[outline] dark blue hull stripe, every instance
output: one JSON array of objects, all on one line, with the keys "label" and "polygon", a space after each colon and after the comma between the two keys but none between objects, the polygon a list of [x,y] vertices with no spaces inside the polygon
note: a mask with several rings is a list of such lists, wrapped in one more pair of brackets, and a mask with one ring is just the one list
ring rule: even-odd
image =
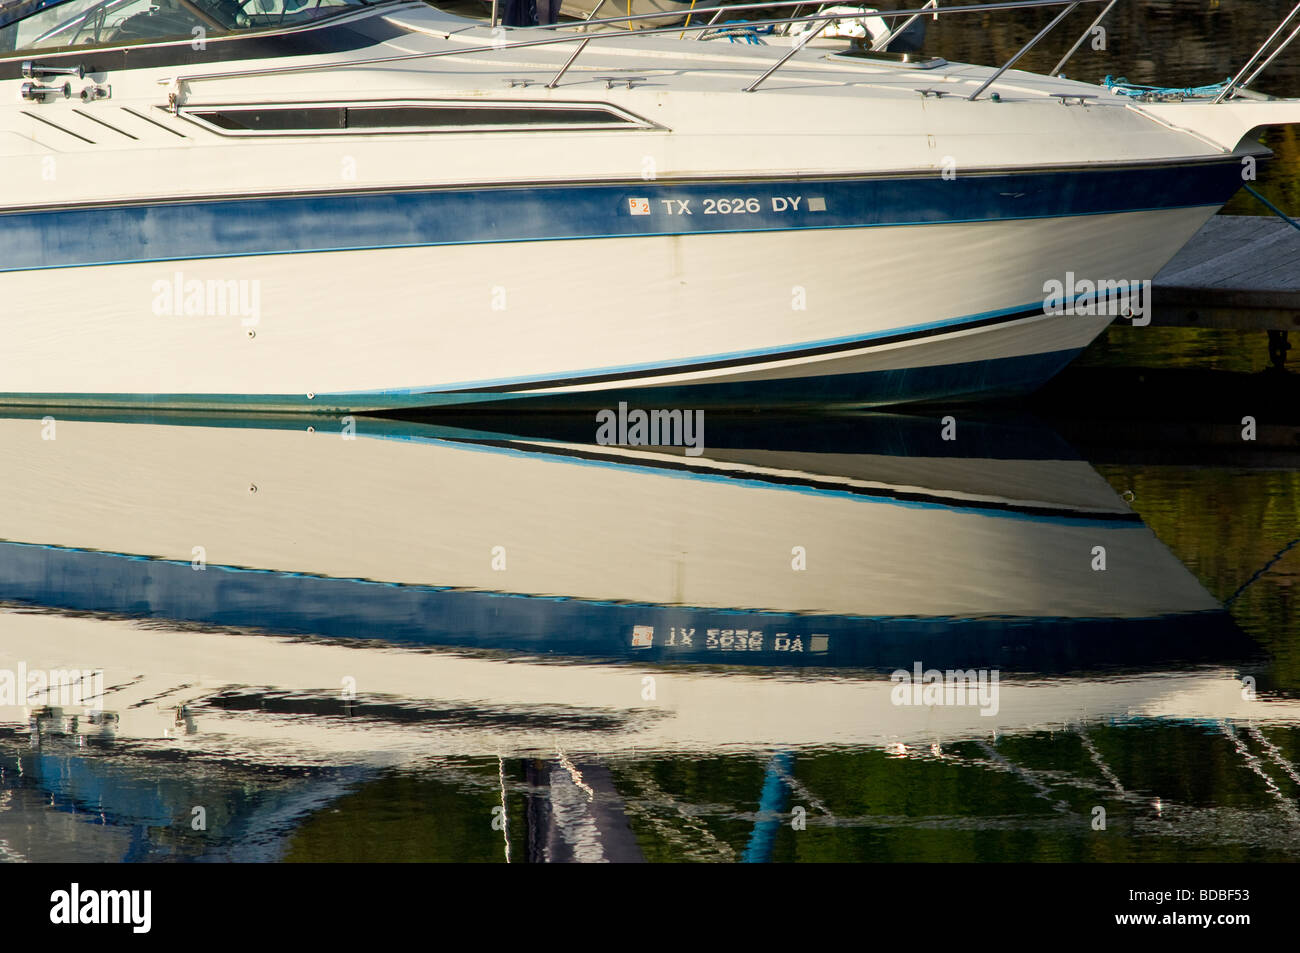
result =
[{"label": "dark blue hull stripe", "polygon": [[611,397],[623,396],[639,407],[712,406],[777,406],[810,407],[841,403],[881,406],[974,397],[985,399],[1024,395],[1042,386],[1080,353],[1079,348],[1037,354],[964,363],[874,371],[852,374],[708,384],[675,385],[628,390],[620,395],[617,390],[588,394],[537,396],[528,399],[542,406],[601,402],[602,407],[609,405]]},{"label": "dark blue hull stripe", "polygon": [[[966,667],[980,662],[1038,666],[1060,657],[1076,667],[1087,660],[1115,667],[1136,654],[1165,650],[1186,661],[1199,635],[1214,635],[1220,640],[1206,645],[1219,652],[1230,651],[1232,630],[1225,612],[1193,613],[1134,618],[1002,617],[978,618],[828,615],[622,603],[452,589],[211,566],[196,572],[188,563],[26,544],[0,543],[0,600],[18,604],[283,633],[427,646],[440,646],[654,662],[798,666],[911,667],[915,658],[943,668],[945,657]],[[653,640],[644,647],[633,646],[633,627],[653,627]]]},{"label": "dark blue hull stripe", "polygon": [[[1086,462],[1062,436],[1033,419],[1001,408],[963,415],[961,441],[943,441],[940,424],[941,411],[937,408],[925,414],[882,411],[835,415],[777,417],[749,413],[717,415],[709,420],[708,450],[777,450],[813,454],[874,454],[908,458]],[[514,441],[518,448],[545,457],[558,445],[591,444],[593,419],[589,413],[532,415],[470,413],[437,415],[437,422],[391,417],[367,416],[356,419],[356,437],[417,445],[492,444]],[[319,416],[299,414],[261,415],[144,409],[135,411],[95,410],[66,412],[59,420],[106,424],[279,432],[325,427]],[[43,417],[38,409],[6,415],[4,419],[37,422]],[[807,472],[820,472],[814,463]]]},{"label": "dark blue hull stripe", "polygon": [[524,186],[220,199],[102,207],[42,209],[0,213],[0,271],[264,255],[466,244],[987,222],[1222,205],[1241,186],[1239,161],[1227,160],[1179,165],[964,175],[946,181],[939,176],[739,182],[638,182],[606,185]]},{"label": "dark blue hull stripe", "polygon": [[1073,509],[1067,506],[1039,506],[999,500],[981,500],[887,487],[845,484],[833,480],[758,471],[747,471],[693,464],[676,458],[658,459],[635,458],[590,447],[585,448],[520,446],[516,440],[480,438],[448,439],[444,441],[465,448],[535,458],[542,455],[567,462],[737,485],[764,486],[829,497],[854,499],[912,507],[1018,518],[1069,525],[1090,525],[1102,527],[1116,524],[1143,525],[1140,515],[1131,511],[1103,511]]}]

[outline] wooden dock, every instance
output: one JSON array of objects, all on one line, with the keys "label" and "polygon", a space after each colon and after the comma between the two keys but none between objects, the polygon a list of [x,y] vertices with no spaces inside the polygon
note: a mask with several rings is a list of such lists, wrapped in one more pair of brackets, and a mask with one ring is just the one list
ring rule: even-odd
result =
[{"label": "wooden dock", "polygon": [[1155,278],[1152,289],[1152,326],[1197,327],[1276,332],[1300,330],[1300,231],[1275,216],[1215,216]]}]

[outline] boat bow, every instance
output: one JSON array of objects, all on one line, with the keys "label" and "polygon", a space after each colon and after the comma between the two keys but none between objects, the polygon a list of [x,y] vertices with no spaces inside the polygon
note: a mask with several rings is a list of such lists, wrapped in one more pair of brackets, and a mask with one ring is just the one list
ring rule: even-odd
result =
[{"label": "boat bow", "polygon": [[1198,101],[1134,104],[1133,108],[1169,127],[1184,130],[1226,152],[1233,152],[1251,132],[1265,127],[1295,124],[1300,124],[1300,99],[1271,99],[1264,101],[1234,100],[1221,103]]}]

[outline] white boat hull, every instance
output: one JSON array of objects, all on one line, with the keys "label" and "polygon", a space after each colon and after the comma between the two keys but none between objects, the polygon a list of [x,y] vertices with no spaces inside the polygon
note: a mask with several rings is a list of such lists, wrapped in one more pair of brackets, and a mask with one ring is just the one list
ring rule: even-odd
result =
[{"label": "white boat hull", "polygon": [[[687,401],[763,398],[782,403],[874,404],[1033,388],[1063,366],[1111,322],[1111,316],[1044,316],[1044,283],[1068,266],[1081,275],[1151,276],[1214,210],[1200,207],[1077,217],[962,224],[541,241],[506,249],[496,244],[465,244],[70,267],[59,271],[29,270],[0,275],[9,312],[5,325],[12,344],[0,354],[3,402],[108,406],[286,408],[344,411],[543,396],[612,401],[602,393],[693,386]],[[232,288],[224,304],[206,293],[209,287]]]}]

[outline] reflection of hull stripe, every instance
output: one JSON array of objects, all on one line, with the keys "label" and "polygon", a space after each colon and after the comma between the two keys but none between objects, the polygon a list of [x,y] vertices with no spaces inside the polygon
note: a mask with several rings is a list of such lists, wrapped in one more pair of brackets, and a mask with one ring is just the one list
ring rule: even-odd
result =
[{"label": "reflection of hull stripe", "polygon": [[1063,507],[1037,506],[1003,501],[971,499],[881,487],[854,486],[828,480],[773,473],[769,474],[740,471],[713,466],[696,466],[682,460],[640,458],[630,459],[613,452],[589,451],[551,446],[522,448],[509,440],[438,438],[449,443],[475,448],[489,448],[535,458],[540,450],[544,455],[562,457],[581,462],[627,470],[640,469],[704,480],[714,480],[728,483],[770,485],[823,495],[875,500],[880,502],[959,511],[981,511],[991,515],[1028,518],[1040,522],[1067,523],[1073,525],[1095,523],[1128,523],[1142,525],[1141,517],[1135,512],[1100,512]]},{"label": "reflection of hull stripe", "polygon": [[[7,601],[41,607],[287,633],[410,644],[635,659],[639,661],[814,666],[910,666],[917,657],[942,667],[945,652],[964,669],[985,654],[1004,655],[1007,644],[1023,643],[1028,653],[1018,663],[1039,654],[1049,663],[1061,644],[1044,636],[1068,638],[1083,657],[1103,649],[1099,663],[1114,649],[1136,652],[1152,650],[1163,640],[1175,640],[1181,651],[1189,647],[1203,627],[1216,636],[1219,652],[1229,651],[1223,611],[1170,612],[1115,617],[1031,615],[985,617],[828,615],[772,610],[691,607],[445,588],[211,565],[198,573],[186,562],[27,543],[0,543],[0,576]],[[709,650],[709,629],[762,633],[762,650]],[[632,648],[633,626],[654,627],[655,640],[648,648]],[[695,630],[691,646],[666,644],[673,627]],[[778,633],[802,640],[804,652],[782,651],[774,646]],[[825,651],[813,651],[813,635],[826,637]]]}]

